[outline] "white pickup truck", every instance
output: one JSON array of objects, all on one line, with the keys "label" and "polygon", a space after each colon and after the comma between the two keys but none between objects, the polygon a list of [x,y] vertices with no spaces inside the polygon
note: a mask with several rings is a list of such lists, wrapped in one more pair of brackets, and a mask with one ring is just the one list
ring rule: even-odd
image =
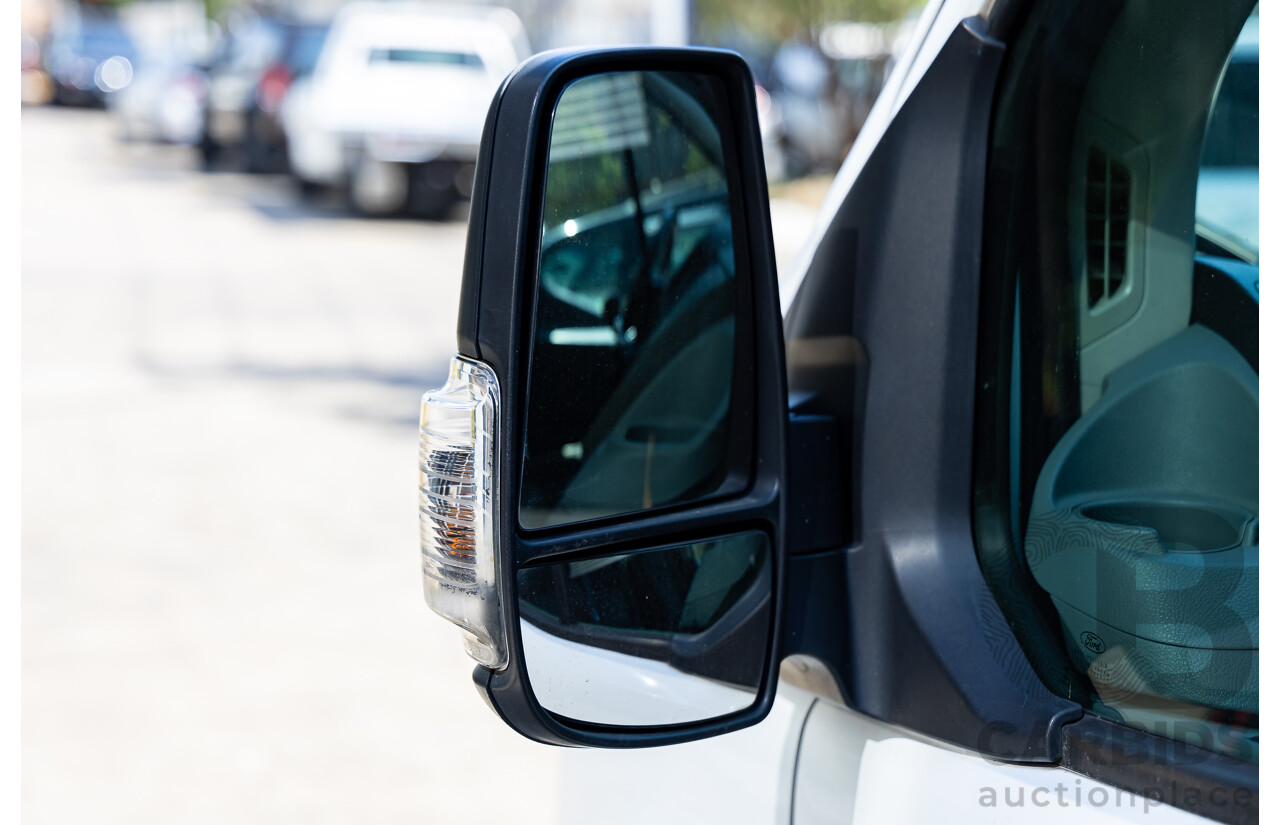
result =
[{"label": "white pickup truck", "polygon": [[468,196],[487,106],[504,77],[530,52],[522,23],[510,10],[471,6],[449,6],[414,2],[358,3],[346,5],[336,18],[310,78],[295,85],[282,105],[282,120],[288,139],[289,166],[306,191],[341,187],[358,213],[389,214],[409,209],[433,216],[440,215],[459,199]]}]

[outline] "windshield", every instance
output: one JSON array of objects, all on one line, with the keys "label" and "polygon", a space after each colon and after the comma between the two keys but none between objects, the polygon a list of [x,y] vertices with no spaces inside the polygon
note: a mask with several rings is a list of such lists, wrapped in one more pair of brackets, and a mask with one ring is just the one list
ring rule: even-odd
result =
[{"label": "windshield", "polygon": [[1197,235],[1218,250],[1255,264],[1259,256],[1258,191],[1259,173],[1259,54],[1258,19],[1256,9],[1242,30],[1225,68],[1208,122],[1201,158],[1201,167],[1197,189],[1196,222]]},{"label": "windshield", "polygon": [[286,59],[295,76],[309,73],[314,69],[328,32],[327,27],[318,26],[300,28],[295,34],[289,45]]}]

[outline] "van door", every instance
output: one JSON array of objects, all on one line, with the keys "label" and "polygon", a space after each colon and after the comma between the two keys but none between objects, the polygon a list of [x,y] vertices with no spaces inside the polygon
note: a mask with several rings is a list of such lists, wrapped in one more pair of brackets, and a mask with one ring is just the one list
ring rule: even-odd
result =
[{"label": "van door", "polygon": [[[972,293],[951,286],[952,312],[964,317],[971,299],[978,312],[971,490],[971,529],[995,621],[1008,622],[1018,642],[1001,660],[1006,667],[1031,669],[1037,681],[1084,712],[1061,725],[1057,760],[1036,766],[980,757],[979,750],[919,735],[925,728],[886,717],[875,702],[817,702],[806,715],[796,766],[793,822],[909,821],[981,821],[1088,815],[1115,820],[1257,822],[1258,696],[1258,439],[1257,10],[1248,4],[1147,3],[1134,0],[1103,13],[1062,3],[1000,4],[990,23],[1007,50],[992,105],[983,208],[981,281]],[[867,314],[904,300],[875,270],[852,273],[851,298]],[[802,299],[818,272],[811,270],[788,320],[789,335],[803,342],[817,314]],[[858,340],[870,375],[888,358],[874,335]],[[879,521],[864,489],[877,481],[863,476],[854,490],[864,524]],[[942,379],[925,360],[900,389]],[[864,443],[891,440],[863,415]],[[936,579],[939,599],[964,583]],[[956,346],[921,322],[921,335]]]}]

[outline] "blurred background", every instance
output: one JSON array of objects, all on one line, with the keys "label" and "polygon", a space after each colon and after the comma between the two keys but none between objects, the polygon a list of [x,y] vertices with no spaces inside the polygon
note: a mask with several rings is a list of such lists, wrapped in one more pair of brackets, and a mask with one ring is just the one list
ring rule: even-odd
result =
[{"label": "blurred background", "polygon": [[642,822],[775,821],[780,754],[790,707],[784,698],[764,725],[706,743],[631,753],[570,752],[529,743],[507,729],[477,697],[457,632],[422,603],[417,547],[416,426],[420,393],[443,382],[454,336],[470,184],[484,115],[501,78],[533,51],[569,45],[690,44],[735,48],[755,72],[780,272],[804,245],[828,186],[911,32],[924,0],[514,0],[500,5],[320,0],[22,0],[22,419],[23,803],[27,822],[331,822]]}]

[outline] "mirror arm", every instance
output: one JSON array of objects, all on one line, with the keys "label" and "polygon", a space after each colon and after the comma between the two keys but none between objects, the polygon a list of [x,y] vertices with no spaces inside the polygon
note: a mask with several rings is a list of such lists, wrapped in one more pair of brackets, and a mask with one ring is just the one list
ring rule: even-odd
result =
[{"label": "mirror arm", "polygon": [[845,533],[849,520],[846,503],[853,498],[843,487],[840,456],[841,450],[850,449],[840,437],[839,419],[834,415],[797,412],[794,408],[788,416],[789,458],[788,485],[790,489],[787,539],[788,557],[844,548],[852,538]]}]

